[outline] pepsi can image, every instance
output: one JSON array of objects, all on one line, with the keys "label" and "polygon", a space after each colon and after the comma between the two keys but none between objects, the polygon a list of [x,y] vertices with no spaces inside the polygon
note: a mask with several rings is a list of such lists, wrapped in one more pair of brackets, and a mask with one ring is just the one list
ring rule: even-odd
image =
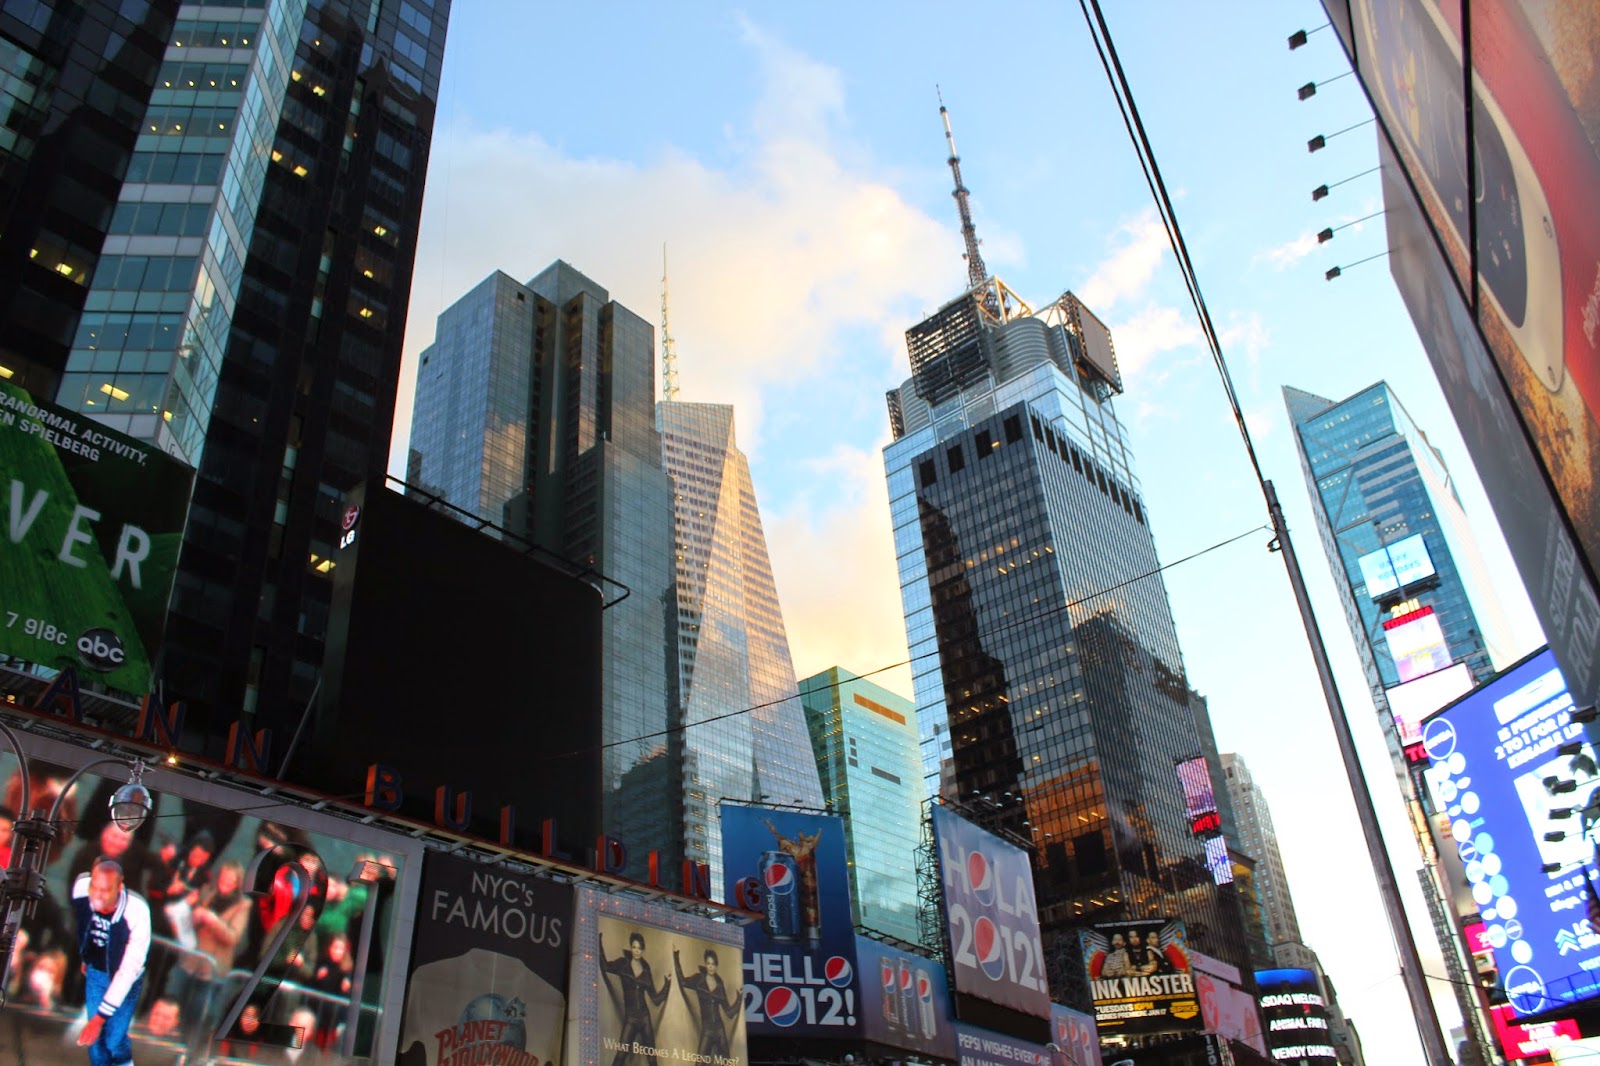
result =
[{"label": "pepsi can image", "polygon": [[901,1025],[906,1036],[915,1036],[918,1026],[918,1011],[916,1001],[915,982],[910,962],[902,960],[899,964],[899,993]]},{"label": "pepsi can image", "polygon": [[899,1020],[898,979],[896,961],[886,956],[879,956],[880,981],[882,992],[882,1009],[886,1028],[892,1033],[898,1032],[901,1028]]},{"label": "pepsi can image", "polygon": [[794,859],[784,851],[765,851],[760,854],[759,871],[766,893],[764,927],[769,937],[778,941],[797,941],[801,932],[801,919],[797,871]]},{"label": "pepsi can image", "polygon": [[937,1038],[937,1022],[933,999],[933,985],[928,971],[920,967],[915,970],[915,982],[919,1011],[919,1018],[922,1035],[925,1040],[932,1041]]}]

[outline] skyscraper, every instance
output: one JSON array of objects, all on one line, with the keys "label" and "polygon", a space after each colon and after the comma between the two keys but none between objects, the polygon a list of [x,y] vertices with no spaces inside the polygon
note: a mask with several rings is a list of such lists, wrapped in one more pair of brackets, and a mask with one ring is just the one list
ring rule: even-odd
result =
[{"label": "skyscraper", "polygon": [[[251,729],[276,727],[281,746],[295,729],[318,684],[344,492],[385,470],[408,294],[450,4],[448,0],[287,0],[274,4],[185,5],[161,42],[155,79],[92,276],[84,275],[83,311],[66,325],[67,350],[55,402],[158,445],[198,467],[158,680],[166,697],[187,702],[189,740],[219,753],[224,729],[244,712]],[[106,47],[125,37],[143,48],[160,20],[152,16],[141,30],[114,28]]]},{"label": "skyscraper", "polygon": [[[586,276],[559,260],[524,285],[497,271],[440,315],[435,340],[420,357],[408,479],[426,485],[463,510],[605,577],[614,601],[603,613],[602,711],[604,804],[600,825],[629,843],[636,865],[648,849],[658,849],[668,870],[682,857],[684,731],[668,732],[678,719],[673,690],[677,664],[673,584],[673,483],[662,467],[662,439],[655,426],[653,329]],[[747,751],[742,768],[746,783],[754,778],[753,760]]]},{"label": "skyscraper", "polygon": [[0,13],[0,99],[5,118],[0,128],[0,375],[45,400],[54,395],[112,216],[179,6],[178,0],[130,4],[109,0],[87,0],[70,4],[27,3],[7,6]]},{"label": "skyscraper", "polygon": [[[1228,792],[1239,829],[1239,843],[1244,852],[1256,860],[1256,883],[1267,926],[1270,949],[1281,943],[1299,943],[1301,934],[1269,808],[1262,790],[1255,783],[1244,760],[1235,753],[1222,753],[1221,758]],[[1282,965],[1300,965],[1279,959]]]},{"label": "skyscraper", "polygon": [[1037,313],[992,278],[907,331],[913,376],[888,396],[893,435],[885,459],[921,738],[925,788],[959,801],[978,820],[1031,841],[1052,990],[1083,1000],[1074,929],[1096,921],[1159,915],[1183,916],[1196,948],[1227,961],[1249,965],[1233,885],[1216,886],[1189,821],[1174,764],[1203,753],[1178,642],[1128,442],[1113,401],[1123,388],[1109,331],[1070,292]]},{"label": "skyscraper", "polygon": [[681,743],[685,857],[710,864],[713,884],[723,883],[718,805],[723,798],[820,808],[822,797],[747,459],[737,447],[732,406],[670,400],[656,405],[663,467],[673,481],[676,558],[674,644]]},{"label": "skyscraper", "polygon": [[1284,390],[1321,540],[1392,758],[1396,780],[1409,807],[1426,871],[1421,872],[1424,894],[1459,1005],[1481,1054],[1492,1057],[1488,1022],[1468,973],[1467,952],[1460,931],[1463,919],[1477,914],[1445,820],[1435,817],[1418,775],[1421,718],[1493,675],[1497,665],[1515,657],[1494,580],[1486,569],[1444,461],[1385,382],[1380,382],[1337,402],[1291,387]]},{"label": "skyscraper", "polygon": [[908,857],[922,819],[923,792],[913,702],[837,666],[800,681],[800,691],[825,800],[845,821],[846,841],[857,924],[913,944],[919,942],[917,874]]}]

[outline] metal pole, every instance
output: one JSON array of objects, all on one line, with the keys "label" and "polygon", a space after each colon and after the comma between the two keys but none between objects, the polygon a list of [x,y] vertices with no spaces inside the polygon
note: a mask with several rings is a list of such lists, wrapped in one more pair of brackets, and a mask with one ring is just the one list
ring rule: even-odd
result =
[{"label": "metal pole", "polygon": [[1401,965],[1401,975],[1415,1017],[1426,1060],[1432,1066],[1451,1066],[1435,1007],[1427,989],[1417,947],[1400,898],[1393,868],[1380,832],[1367,783],[1356,752],[1343,705],[1336,686],[1278,497],[1270,479],[1263,481],[1275,536],[1285,563],[1322,687],[1355,805]]}]

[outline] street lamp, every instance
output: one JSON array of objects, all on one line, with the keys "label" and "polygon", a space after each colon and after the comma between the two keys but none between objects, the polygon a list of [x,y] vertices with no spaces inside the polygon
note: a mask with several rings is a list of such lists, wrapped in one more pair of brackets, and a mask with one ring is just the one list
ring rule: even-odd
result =
[{"label": "street lamp", "polygon": [[[4,1007],[13,949],[22,921],[45,894],[44,870],[50,846],[57,834],[56,823],[64,800],[78,780],[91,769],[113,764],[129,769],[130,779],[116,790],[109,803],[110,819],[129,833],[141,827],[153,808],[153,797],[142,781],[144,764],[135,759],[108,757],[89,762],[73,773],[58,792],[47,814],[35,809],[15,822],[14,833],[17,842],[0,888],[0,1010]],[[0,722],[0,733],[17,759],[24,806],[32,801],[31,782],[28,764],[14,731]]]}]

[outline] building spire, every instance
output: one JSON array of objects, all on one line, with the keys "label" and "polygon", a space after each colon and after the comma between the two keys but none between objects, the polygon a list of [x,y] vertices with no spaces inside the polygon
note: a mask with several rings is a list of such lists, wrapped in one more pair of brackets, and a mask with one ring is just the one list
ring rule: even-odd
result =
[{"label": "building spire", "polygon": [[942,93],[936,86],[949,154],[948,162],[954,179],[954,189],[953,194],[958,206],[965,249],[964,257],[967,261],[969,288],[974,290],[984,286],[988,279],[988,273],[979,250],[979,244],[971,214],[969,202],[969,191],[963,184],[960,169],[960,159],[955,146],[948,110],[943,104]]},{"label": "building spire", "polygon": [[663,242],[663,275],[661,285],[661,346],[663,389],[663,397],[665,401],[671,402],[675,400],[679,390],[675,350],[669,326],[669,302],[667,256],[667,244]]}]

